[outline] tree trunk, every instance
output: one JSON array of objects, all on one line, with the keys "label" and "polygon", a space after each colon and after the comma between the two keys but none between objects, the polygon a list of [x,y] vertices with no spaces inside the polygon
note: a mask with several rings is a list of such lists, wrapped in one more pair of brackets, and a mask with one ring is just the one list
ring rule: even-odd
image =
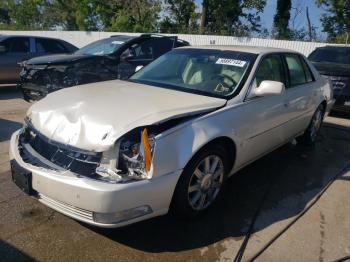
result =
[{"label": "tree trunk", "polygon": [[312,41],[313,41],[313,36],[312,27],[309,15],[308,5],[306,8],[306,14],[308,25],[309,40]]},{"label": "tree trunk", "polygon": [[208,5],[208,0],[203,0],[202,5],[201,23],[200,26],[200,33],[203,34],[205,33],[205,29],[207,21]]}]

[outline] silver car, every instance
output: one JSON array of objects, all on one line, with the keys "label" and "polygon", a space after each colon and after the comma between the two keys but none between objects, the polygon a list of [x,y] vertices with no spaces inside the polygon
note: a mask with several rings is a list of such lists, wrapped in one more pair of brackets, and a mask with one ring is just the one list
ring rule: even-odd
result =
[{"label": "silver car", "polygon": [[19,81],[21,68],[19,63],[34,57],[52,54],[69,53],[76,51],[78,48],[67,42],[62,40],[57,39],[33,36],[20,36],[4,35],[0,35],[0,85],[16,85]]},{"label": "silver car", "polygon": [[35,197],[44,204],[75,219],[101,227],[118,227],[156,216],[166,214],[171,207],[177,213],[187,217],[197,216],[209,208],[218,200],[227,179],[248,164],[297,137],[300,142],[313,144],[324,117],[334,102],[329,82],[318,73],[305,57],[296,52],[280,49],[230,46],[219,47],[209,46],[197,48],[192,47],[176,49],[162,56],[136,73],[127,81],[116,80],[78,86],[53,93],[31,106],[27,114],[25,127],[11,135],[10,154],[13,180],[25,192]]}]

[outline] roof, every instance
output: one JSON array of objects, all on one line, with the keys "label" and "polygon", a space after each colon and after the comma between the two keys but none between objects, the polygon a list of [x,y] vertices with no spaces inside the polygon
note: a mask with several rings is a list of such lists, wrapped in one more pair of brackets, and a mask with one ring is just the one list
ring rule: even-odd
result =
[{"label": "roof", "polygon": [[269,53],[278,52],[291,52],[295,53],[296,52],[288,49],[278,48],[265,47],[249,46],[229,45],[226,46],[222,45],[206,45],[204,46],[199,46],[181,47],[184,48],[205,49],[222,50],[233,51],[237,51],[250,53],[259,54]]},{"label": "roof", "polygon": [[33,35],[25,35],[17,34],[19,35],[15,34],[11,35],[4,34],[0,34],[0,39],[6,39],[12,37],[22,37],[31,38],[31,37],[35,38],[46,39],[50,39],[62,41],[63,40],[58,38],[52,37],[43,36]]},{"label": "roof", "polygon": [[[176,37],[174,36],[170,36],[158,34],[150,33],[143,33],[145,34],[137,35],[113,35],[109,37],[114,38],[125,38],[124,41],[126,41],[137,38],[161,38],[172,37]],[[190,43],[186,41],[181,39],[177,38],[177,41],[182,43],[190,45],[188,44]]]},{"label": "roof", "polygon": [[316,48],[319,49],[329,49],[344,48],[350,48],[350,45],[344,45],[346,44],[342,45],[338,44],[339,45],[329,45],[318,47]]},{"label": "roof", "polygon": [[[119,40],[122,41],[126,41],[136,38],[136,36],[122,35],[114,35],[110,36],[110,38],[114,38]],[[103,39],[107,39],[109,38],[105,38]],[[103,40],[102,38],[101,40]]]}]

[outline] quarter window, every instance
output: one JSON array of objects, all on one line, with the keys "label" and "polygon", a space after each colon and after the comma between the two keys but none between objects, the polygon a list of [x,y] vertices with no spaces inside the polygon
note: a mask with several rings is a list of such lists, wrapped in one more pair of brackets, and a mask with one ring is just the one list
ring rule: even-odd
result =
[{"label": "quarter window", "polygon": [[280,55],[270,55],[266,57],[265,57],[259,65],[259,67],[256,73],[256,83],[257,87],[260,86],[261,82],[265,80],[268,80],[281,82],[285,84],[285,77],[283,68],[283,64]]}]

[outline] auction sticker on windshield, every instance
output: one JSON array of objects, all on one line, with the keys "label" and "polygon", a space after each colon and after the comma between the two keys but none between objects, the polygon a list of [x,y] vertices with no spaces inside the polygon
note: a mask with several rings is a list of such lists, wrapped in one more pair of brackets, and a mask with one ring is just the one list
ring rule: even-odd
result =
[{"label": "auction sticker on windshield", "polygon": [[216,64],[228,65],[240,67],[244,67],[246,63],[246,61],[239,60],[233,59],[219,58],[216,62]]}]

